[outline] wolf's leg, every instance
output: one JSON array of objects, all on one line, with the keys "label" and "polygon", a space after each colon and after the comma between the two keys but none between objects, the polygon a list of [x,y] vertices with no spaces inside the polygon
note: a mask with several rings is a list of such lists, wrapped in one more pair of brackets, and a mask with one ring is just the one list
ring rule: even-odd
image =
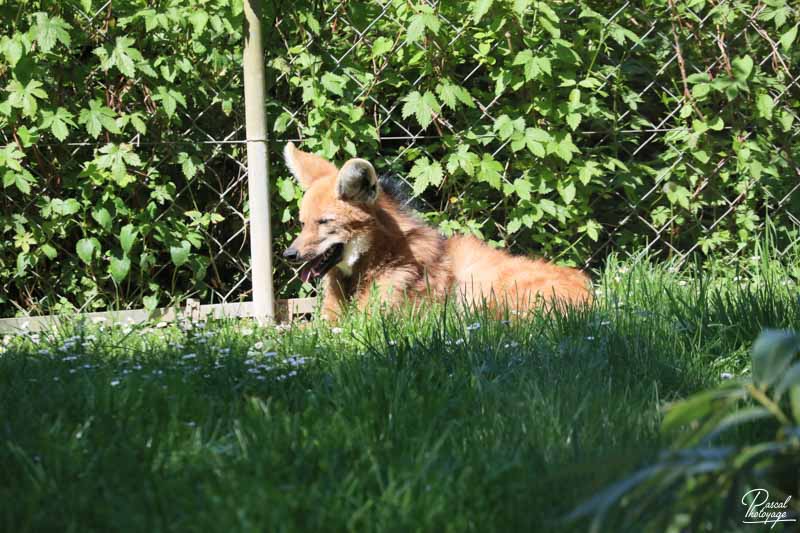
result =
[{"label": "wolf's leg", "polygon": [[335,322],[341,314],[346,303],[345,291],[343,285],[344,281],[338,269],[334,268],[324,277],[323,300],[321,312],[323,319],[331,322]]},{"label": "wolf's leg", "polygon": [[370,302],[373,292],[381,304],[390,307],[397,307],[410,298],[417,296],[409,291],[415,279],[416,273],[410,270],[398,269],[385,274],[374,280],[371,285],[365,286],[359,290],[357,298],[357,303],[359,310],[363,310],[367,308]]}]

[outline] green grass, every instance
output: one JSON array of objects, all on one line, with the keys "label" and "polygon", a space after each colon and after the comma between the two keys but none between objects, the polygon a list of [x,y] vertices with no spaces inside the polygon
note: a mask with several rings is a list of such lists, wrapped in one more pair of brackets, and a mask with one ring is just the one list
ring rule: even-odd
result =
[{"label": "green grass", "polygon": [[767,261],[739,278],[672,271],[664,266],[620,264],[612,259],[598,278],[599,298],[591,308],[506,322],[435,308],[423,316],[354,314],[333,330],[320,323],[295,329],[258,328],[248,321],[224,321],[183,328],[126,328],[76,324],[63,331],[8,338],[0,363],[0,527],[7,531],[585,531],[586,523],[566,524],[560,519],[588,496],[652,458],[667,441],[659,432],[661,409],[668,402],[718,382],[723,373],[747,373],[748,347],[762,327],[800,328],[797,285],[784,270]]}]

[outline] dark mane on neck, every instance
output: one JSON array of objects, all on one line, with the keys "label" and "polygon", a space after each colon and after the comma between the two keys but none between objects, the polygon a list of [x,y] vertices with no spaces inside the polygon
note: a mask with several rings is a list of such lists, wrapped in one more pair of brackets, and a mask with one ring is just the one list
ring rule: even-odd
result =
[{"label": "dark mane on neck", "polygon": [[423,210],[420,202],[413,196],[410,185],[395,175],[389,174],[382,174],[379,178],[379,184],[382,193],[386,194],[399,207],[407,212],[420,212]]}]

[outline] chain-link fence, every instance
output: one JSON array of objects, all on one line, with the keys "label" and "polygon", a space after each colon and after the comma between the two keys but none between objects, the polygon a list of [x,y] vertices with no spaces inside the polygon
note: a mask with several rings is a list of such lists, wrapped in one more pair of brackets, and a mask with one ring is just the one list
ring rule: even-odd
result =
[{"label": "chain-link fence", "polygon": [[[769,224],[781,253],[796,249],[800,208],[800,169],[798,165],[798,56],[794,48],[799,13],[786,2],[691,1],[613,2],[425,2],[320,2],[272,12],[275,34],[267,59],[274,75],[269,106],[277,135],[271,147],[277,162],[284,141],[292,140],[339,162],[355,154],[372,159],[379,170],[405,182],[429,219],[447,231],[469,231],[520,253],[535,253],[585,267],[598,266],[611,251],[636,257],[652,255],[684,261],[693,256],[747,267],[756,243]],[[298,287],[296,273],[283,264],[280,287]],[[280,182],[288,173],[278,162],[272,172]]]},{"label": "chain-link fence", "polygon": [[7,61],[0,69],[7,98],[0,116],[1,134],[6,156],[0,164],[7,177],[0,192],[3,240],[0,256],[1,315],[166,306],[191,298],[208,305],[251,300],[243,92],[241,12],[221,2],[206,6],[167,5],[152,9],[135,2],[83,2],[35,3],[3,15],[6,33],[0,49]]},{"label": "chain-link fence", "polygon": [[[301,192],[281,160],[282,147],[289,139],[340,164],[353,155],[370,159],[379,171],[404,185],[425,218],[447,233],[471,232],[496,245],[585,267],[599,266],[609,253],[685,260],[696,255],[723,264],[747,264],[755,243],[768,227],[780,254],[796,250],[800,210],[799,81],[796,8],[784,1],[670,0],[599,2],[382,0],[375,2],[316,1],[265,2],[267,97],[276,294],[284,298],[315,293],[279,255],[300,227],[295,218]],[[0,76],[7,95],[0,108],[4,186],[0,193],[3,239],[0,257],[3,314],[167,305],[185,297],[217,304],[251,300],[242,67],[242,17],[240,3],[224,0],[202,4],[142,6],[135,2],[34,2],[24,14],[5,6]]]}]

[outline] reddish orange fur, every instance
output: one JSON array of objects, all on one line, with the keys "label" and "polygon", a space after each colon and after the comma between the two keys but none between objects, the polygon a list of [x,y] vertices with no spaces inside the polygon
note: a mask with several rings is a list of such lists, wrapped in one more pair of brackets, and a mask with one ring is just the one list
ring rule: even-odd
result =
[{"label": "reddish orange fur", "polygon": [[[305,257],[313,257],[324,252],[331,242],[350,242],[357,239],[366,245],[348,275],[345,267],[333,267],[324,277],[323,317],[335,319],[347,301],[353,299],[361,309],[366,305],[373,287],[381,300],[393,305],[407,297],[413,300],[429,298],[440,300],[454,293],[465,305],[481,305],[485,303],[499,310],[507,307],[512,311],[523,312],[539,303],[588,302],[591,298],[588,276],[578,270],[510,254],[490,247],[472,236],[456,236],[448,239],[403,209],[389,195],[379,194],[375,202],[350,202],[337,197],[337,168],[318,156],[299,151],[290,142],[285,151],[287,163],[306,191],[301,204],[300,217],[305,226],[293,246]],[[333,221],[321,224],[317,223],[323,217]]]}]

